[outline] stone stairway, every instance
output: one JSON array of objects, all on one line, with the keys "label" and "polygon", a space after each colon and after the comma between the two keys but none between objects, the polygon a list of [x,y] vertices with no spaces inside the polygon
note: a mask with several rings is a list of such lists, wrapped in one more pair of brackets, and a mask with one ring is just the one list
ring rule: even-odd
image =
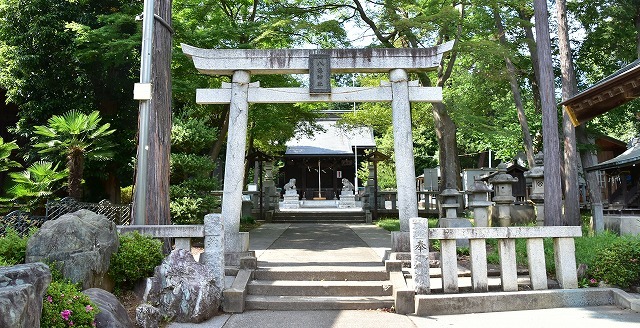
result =
[{"label": "stone stairway", "polygon": [[254,280],[250,281],[247,286],[246,308],[254,310],[357,310],[387,308],[394,306],[393,289],[389,274],[382,265],[373,267],[315,268],[293,267],[281,267],[259,268],[254,272]]},{"label": "stone stairway", "polygon": [[365,211],[343,211],[345,212],[335,211],[330,212],[324,211],[301,211],[299,212],[291,211],[275,212],[271,222],[276,223],[366,223]]}]

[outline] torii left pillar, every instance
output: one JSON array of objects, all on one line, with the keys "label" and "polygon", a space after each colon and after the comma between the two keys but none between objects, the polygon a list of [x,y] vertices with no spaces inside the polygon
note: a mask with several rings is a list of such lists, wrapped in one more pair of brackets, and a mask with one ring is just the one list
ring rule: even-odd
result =
[{"label": "torii left pillar", "polygon": [[228,132],[222,204],[222,217],[225,234],[224,238],[225,260],[227,265],[238,265],[240,257],[248,255],[248,233],[239,233],[242,204],[242,192],[243,188],[248,117],[248,91],[250,80],[250,72],[239,70],[233,73],[231,88],[231,96],[229,120],[229,126],[232,127]]}]

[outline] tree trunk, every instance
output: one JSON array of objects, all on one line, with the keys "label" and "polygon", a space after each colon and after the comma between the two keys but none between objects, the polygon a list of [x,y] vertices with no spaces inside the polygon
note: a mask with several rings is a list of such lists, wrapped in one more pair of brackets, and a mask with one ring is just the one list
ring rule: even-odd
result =
[{"label": "tree trunk", "polygon": [[[145,225],[164,225],[171,224],[169,206],[169,172],[171,121],[171,77],[170,73],[172,36],[169,30],[156,20],[154,24],[153,37],[152,72],[153,94],[150,100],[148,169],[147,174],[147,187],[145,215]],[[155,0],[155,14],[161,17],[167,22],[171,23],[171,0]],[[165,250],[168,245],[165,241]]]},{"label": "tree trunk", "polygon": [[[535,164],[534,160],[533,143],[524,109],[520,89],[517,80],[517,73],[515,67],[507,55],[505,57],[505,61],[508,73],[509,73],[509,79],[514,101],[517,111],[518,119],[522,129],[524,147],[529,168],[533,168]],[[506,47],[507,43],[504,32],[504,29],[499,12],[495,7],[493,11],[496,27],[498,31],[499,40],[502,45]]]},{"label": "tree trunk", "polygon": [[[587,190],[591,206],[592,218],[591,225],[591,229],[596,232],[600,232],[604,229],[602,199],[602,192],[597,171],[584,171],[585,178],[587,185]],[[592,151],[593,147],[584,147],[580,153],[581,157],[581,161],[583,169],[598,164],[597,155]],[[576,130],[576,135],[577,141],[581,144],[590,145],[594,144],[593,139],[588,137],[584,125],[580,125]]]},{"label": "tree trunk", "polygon": [[561,189],[558,126],[557,114],[554,92],[554,82],[549,29],[548,13],[546,0],[534,0],[535,22],[536,20],[537,51],[538,55],[540,79],[539,83],[543,118],[544,172],[544,191],[545,197],[544,220],[545,225],[552,226],[562,225],[562,196]]},{"label": "tree trunk", "polygon": [[[526,42],[529,50],[533,68],[534,74],[534,78],[531,82],[532,86],[532,90],[534,98],[534,105],[537,111],[541,111],[541,104],[539,84],[540,79],[539,64],[535,38],[531,26],[524,24],[523,28],[525,32]],[[529,23],[532,18],[522,10],[517,10],[520,19]]]},{"label": "tree trunk", "polygon": [[[576,136],[575,129],[566,111],[563,110],[563,114],[564,154],[563,178],[564,180],[564,225],[581,225],[579,198],[578,173],[578,161],[576,145]],[[569,37],[566,6],[566,0],[556,0],[560,61],[562,77],[562,99],[567,100],[577,93],[577,84],[573,67],[572,57]]]},{"label": "tree trunk", "polygon": [[214,163],[218,162],[218,158],[223,145],[225,141],[229,126],[229,115],[230,111],[229,109],[229,105],[226,105],[223,115],[221,127],[218,139],[217,139],[209,153],[211,159]]},{"label": "tree trunk", "polygon": [[[434,103],[432,106],[432,114],[434,118],[434,125],[439,147],[439,158],[441,179],[440,186],[440,191],[451,188],[461,190],[460,165],[458,155],[456,134],[457,128],[454,122],[448,114],[445,103]],[[431,82],[426,74],[419,74],[420,80],[423,86],[431,87]]]},{"label": "tree trunk", "polygon": [[435,103],[431,106],[434,119],[434,124],[439,146],[439,158],[441,173],[441,182],[440,189],[442,190],[451,188],[461,190],[460,165],[458,156],[456,135],[457,131],[456,125],[447,113],[446,106],[442,103]]},{"label": "tree trunk", "polygon": [[68,190],[69,196],[73,198],[78,201],[82,201],[82,183],[84,164],[84,156],[81,150],[76,149],[72,149],[71,153],[68,156],[67,161],[67,167],[69,171],[68,182]]},{"label": "tree trunk", "polygon": [[636,6],[635,24],[636,32],[636,42],[637,54],[637,58],[640,58],[640,6]]}]

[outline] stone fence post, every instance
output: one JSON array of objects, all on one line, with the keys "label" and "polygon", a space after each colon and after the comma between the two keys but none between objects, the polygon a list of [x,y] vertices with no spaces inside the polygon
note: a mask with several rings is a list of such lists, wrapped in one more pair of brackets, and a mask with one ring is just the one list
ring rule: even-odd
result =
[{"label": "stone fence post", "polygon": [[200,256],[200,262],[212,270],[215,278],[216,285],[223,291],[225,287],[225,267],[224,244],[224,226],[221,214],[206,214],[204,220],[204,251]]}]

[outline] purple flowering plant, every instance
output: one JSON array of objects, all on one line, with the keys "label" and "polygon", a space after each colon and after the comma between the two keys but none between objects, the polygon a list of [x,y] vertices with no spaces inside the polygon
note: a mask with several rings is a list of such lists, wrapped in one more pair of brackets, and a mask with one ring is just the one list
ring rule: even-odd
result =
[{"label": "purple flowering plant", "polygon": [[53,281],[49,287],[43,301],[43,308],[41,322],[41,327],[61,328],[66,327],[95,327],[95,318],[99,310],[95,304],[86,295],[81,292],[75,284],[68,282]]}]

